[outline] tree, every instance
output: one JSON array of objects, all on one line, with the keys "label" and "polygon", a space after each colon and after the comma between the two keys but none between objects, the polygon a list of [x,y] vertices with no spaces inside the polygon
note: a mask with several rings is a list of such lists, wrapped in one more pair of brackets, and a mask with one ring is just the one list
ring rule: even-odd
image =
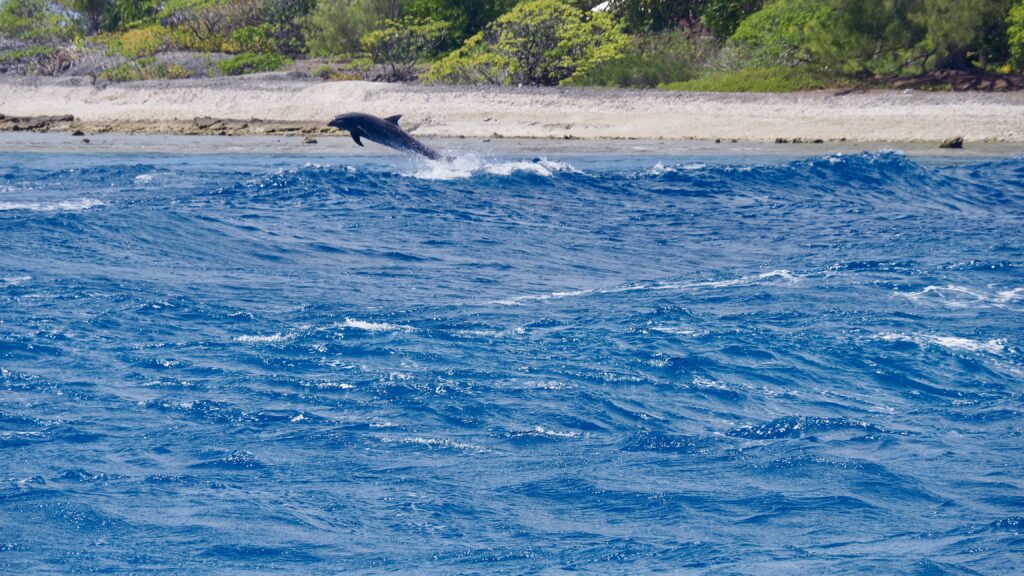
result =
[{"label": "tree", "polygon": [[446,36],[448,25],[444,22],[407,18],[400,21],[385,21],[383,27],[364,36],[362,40],[362,46],[370,55],[374,62],[388,67],[387,80],[392,81],[408,80],[414,78],[414,66],[423,56],[436,50]]},{"label": "tree", "polygon": [[1013,6],[1008,15],[1006,21],[1008,28],[1008,39],[1009,51],[1012,59],[1012,63],[1018,71],[1024,72],[1024,0],[1019,0],[1017,4]]},{"label": "tree", "polygon": [[905,74],[907,70],[954,69],[969,70],[977,64],[983,67],[993,52],[992,48],[985,50],[985,39],[993,34],[993,28],[1005,28],[1004,20],[1009,8],[1009,0],[829,0],[832,17],[811,23],[807,47],[823,65],[850,73],[865,75]]},{"label": "tree", "polygon": [[693,24],[699,21],[703,10],[709,0],[612,0],[610,7],[612,13],[623,22],[628,31],[636,33],[648,31],[657,31],[679,27],[684,24]]},{"label": "tree", "polygon": [[49,43],[70,38],[73,32],[71,24],[63,14],[59,6],[49,0],[8,0],[0,5],[0,35],[31,42]]},{"label": "tree", "polygon": [[433,66],[425,77],[429,81],[452,83],[477,83],[543,85],[556,85],[583,73],[596,64],[620,57],[630,40],[608,14],[585,12],[556,0],[534,0],[520,4],[472,37],[460,48]]},{"label": "tree", "polygon": [[105,13],[110,4],[110,0],[64,0],[67,8],[78,14],[85,28],[91,35],[100,32]]},{"label": "tree", "polygon": [[451,32],[449,49],[453,48],[471,36],[482,30],[488,24],[514,7],[519,0],[413,0],[404,7],[403,13],[418,18],[429,18],[449,22]]},{"label": "tree", "polygon": [[707,0],[701,11],[701,21],[720,39],[730,38],[740,24],[746,17],[762,8],[764,0]]},{"label": "tree", "polygon": [[360,51],[360,39],[375,28],[381,20],[398,18],[405,1],[399,0],[319,0],[306,19],[304,29],[307,49],[311,54],[325,56],[354,53]]}]

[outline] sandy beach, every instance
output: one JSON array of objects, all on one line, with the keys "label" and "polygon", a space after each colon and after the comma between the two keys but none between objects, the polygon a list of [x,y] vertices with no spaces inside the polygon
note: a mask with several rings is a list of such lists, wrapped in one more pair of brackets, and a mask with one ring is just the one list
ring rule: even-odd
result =
[{"label": "sandy beach", "polygon": [[559,89],[428,86],[361,82],[322,82],[291,74],[266,74],[238,77],[93,85],[88,78],[7,78],[0,81],[0,113],[9,117],[4,129],[16,129],[10,117],[71,115],[75,119],[51,121],[35,128],[41,131],[252,135],[333,133],[323,124],[336,114],[352,110],[380,115],[403,114],[402,126],[418,136],[444,138],[634,139],[638,140],[774,142],[779,139],[790,141],[936,143],[958,135],[970,143],[1024,144],[1024,93],[959,93],[883,91],[843,94],[826,91],[794,94],[722,94],[606,89]]}]

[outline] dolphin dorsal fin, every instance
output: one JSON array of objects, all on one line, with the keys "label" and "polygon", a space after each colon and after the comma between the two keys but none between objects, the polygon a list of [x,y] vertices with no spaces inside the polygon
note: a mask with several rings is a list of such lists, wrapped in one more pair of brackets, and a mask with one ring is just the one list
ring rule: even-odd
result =
[{"label": "dolphin dorsal fin", "polygon": [[385,121],[395,124],[397,126],[402,115],[400,115],[402,114],[396,115],[385,118]]}]

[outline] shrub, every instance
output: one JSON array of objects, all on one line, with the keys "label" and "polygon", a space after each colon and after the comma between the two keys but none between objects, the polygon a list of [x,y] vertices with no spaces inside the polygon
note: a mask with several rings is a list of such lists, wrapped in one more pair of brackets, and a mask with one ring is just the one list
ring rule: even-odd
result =
[{"label": "shrub", "polygon": [[427,81],[450,83],[472,83],[554,85],[586,73],[595,66],[621,56],[629,41],[616,22],[606,14],[585,12],[556,0],[535,0],[520,4],[468,40],[463,46],[432,66],[426,76]]},{"label": "shrub", "polygon": [[1013,64],[1018,71],[1024,71],[1024,0],[1020,0],[1018,4],[1012,8],[1007,18],[1008,30],[1008,38],[1009,48]]},{"label": "shrub", "polygon": [[132,29],[119,34],[103,35],[96,38],[97,42],[105,46],[108,52],[128,58],[135,58],[149,56],[163,50],[173,42],[171,31],[159,25],[154,25],[141,28]]},{"label": "shrub", "polygon": [[805,67],[776,67],[774,68],[750,68],[737,71],[711,73],[695,80],[663,85],[659,88],[670,90],[705,92],[791,92],[840,87],[842,82],[819,71]]},{"label": "shrub", "polygon": [[291,62],[288,58],[279,54],[268,54],[242,53],[231,58],[217,63],[218,68],[223,75],[238,75],[279,70]]},{"label": "shrub", "polygon": [[278,52],[278,48],[274,34],[274,25],[265,22],[258,25],[243,26],[231,32],[225,51],[230,52],[240,52],[269,53]]},{"label": "shrub", "polygon": [[367,34],[362,38],[362,46],[375,63],[385,65],[388,69],[387,81],[412,80],[415,65],[420,58],[436,50],[443,41],[448,31],[448,25],[444,22],[406,18],[399,22],[386,20],[383,28]]},{"label": "shrub", "polygon": [[648,34],[634,38],[621,57],[603,62],[588,69],[586,73],[576,76],[570,83],[574,85],[618,86],[639,88],[654,87],[662,84],[689,80],[708,68],[716,68],[719,62],[721,46],[712,36],[684,30],[674,30]]},{"label": "shrub", "polygon": [[156,17],[160,10],[160,0],[111,0],[104,16],[103,28],[108,31],[125,30],[150,22]]}]

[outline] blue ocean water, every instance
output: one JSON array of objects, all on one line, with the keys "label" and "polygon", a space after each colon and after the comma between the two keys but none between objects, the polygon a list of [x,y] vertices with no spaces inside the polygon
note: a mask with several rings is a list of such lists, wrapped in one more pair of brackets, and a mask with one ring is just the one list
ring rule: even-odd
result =
[{"label": "blue ocean water", "polygon": [[461,158],[453,167],[396,157],[365,158],[7,153],[0,162],[0,573],[234,574],[425,573],[435,574],[684,573],[731,574],[1014,574],[1024,569],[1024,158],[922,162],[891,151],[804,159],[582,156],[543,160]]}]

